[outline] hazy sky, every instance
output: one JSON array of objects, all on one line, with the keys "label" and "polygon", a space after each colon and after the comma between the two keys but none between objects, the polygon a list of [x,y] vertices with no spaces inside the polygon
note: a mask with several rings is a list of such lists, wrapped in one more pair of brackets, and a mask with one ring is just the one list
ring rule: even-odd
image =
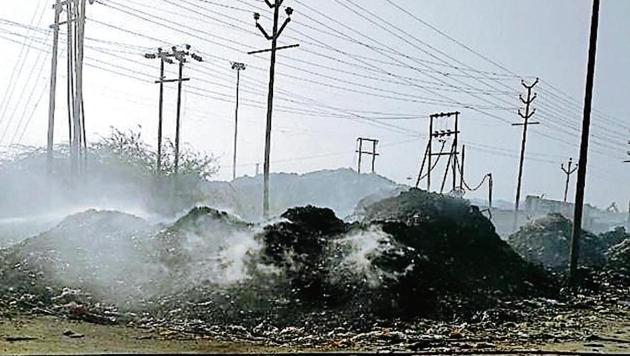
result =
[{"label": "hazy sky", "polygon": [[[509,125],[520,120],[516,113],[519,93],[524,93],[519,76],[529,81],[540,76],[535,119],[543,124],[531,128],[522,195],[532,194],[561,199],[565,182],[559,165],[570,157],[577,158],[591,6],[591,0],[541,0],[519,1],[491,0],[391,0],[418,18],[412,18],[386,0],[285,0],[285,5],[294,8],[293,20],[280,40],[283,45],[300,42],[301,48],[285,50],[279,56],[272,153],[272,171],[299,172],[356,165],[355,142],[358,136],[380,138],[377,172],[402,183],[417,174],[425,147],[429,113],[461,110],[461,139],[467,146],[466,166],[469,185],[476,185],[488,171],[495,176],[495,198],[513,200],[522,128]],[[252,13],[257,7],[263,16],[261,23],[270,30],[269,10],[261,0],[101,0],[88,8],[85,93],[88,138],[91,142],[108,133],[110,126],[126,129],[141,126],[146,141],[156,144],[158,87],[152,82],[158,75],[158,61],[144,59],[144,52],[187,42],[206,59],[204,63],[190,63],[184,71],[193,79],[184,86],[182,139],[198,149],[218,156],[222,166],[218,179],[231,178],[235,74],[230,68],[230,59],[250,65],[242,75],[238,173],[251,175],[263,156],[268,55],[248,56],[246,51],[270,46],[255,29]],[[630,198],[630,164],[622,164],[630,137],[630,83],[629,0],[604,0],[602,6],[597,72],[587,200],[604,208],[613,201],[625,209]],[[5,53],[0,71],[0,145],[16,144],[45,145],[51,36],[46,32],[53,17],[52,0],[0,1],[0,39]],[[67,141],[65,82],[65,51],[60,56],[56,142]],[[172,84],[166,94],[165,130],[171,138],[174,133],[176,91]],[[426,22],[509,70],[497,67],[418,21]],[[441,180],[442,168],[438,165],[434,180]],[[176,65],[168,67],[169,77],[176,75]],[[472,196],[486,197],[485,188]]]}]

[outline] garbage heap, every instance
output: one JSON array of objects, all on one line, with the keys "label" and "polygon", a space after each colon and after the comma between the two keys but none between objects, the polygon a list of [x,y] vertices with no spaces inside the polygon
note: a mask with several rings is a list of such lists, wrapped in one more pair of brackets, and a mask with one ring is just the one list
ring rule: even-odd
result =
[{"label": "garbage heap", "polygon": [[414,189],[364,208],[362,221],[347,223],[337,218],[331,210],[310,206],[290,209],[281,216],[281,221],[264,227],[256,236],[260,250],[249,256],[247,262],[248,278],[221,290],[202,286],[183,292],[189,299],[189,305],[178,303],[179,298],[171,298],[160,317],[166,317],[169,310],[186,319],[237,321],[253,325],[263,321],[272,322],[276,325],[320,325],[362,327],[377,320],[394,320],[424,317],[439,319],[468,318],[502,300],[538,296],[553,297],[559,289],[542,269],[523,260],[496,234],[493,226],[477,208],[462,200]]},{"label": "garbage heap", "polygon": [[[579,242],[579,277],[581,281],[581,286],[588,289],[604,290],[611,291],[615,289],[626,293],[630,284],[630,235],[623,226],[598,235],[583,230]],[[558,274],[560,279],[566,273],[569,262],[572,221],[560,214],[550,214],[533,221],[523,226],[515,233],[508,238],[508,242],[523,258],[532,263],[543,267],[552,272]]]},{"label": "garbage heap", "polygon": [[196,208],[173,224],[153,226],[140,219],[122,213],[89,211],[68,218],[55,229],[0,252],[0,309],[25,310],[38,313],[74,315],[86,320],[125,322],[138,325],[176,322],[254,326],[264,322],[279,325],[317,325],[322,328],[347,327],[361,328],[377,320],[395,320],[422,317],[453,320],[470,317],[502,300],[537,296],[554,297],[558,288],[545,271],[521,258],[496,234],[493,226],[476,207],[463,200],[413,189],[363,208],[361,221],[348,223],[338,219],[332,211],[311,206],[289,209],[277,220],[266,225],[253,225],[211,208]]},{"label": "garbage heap", "polygon": [[[569,261],[570,245],[572,230],[572,221],[560,214],[554,213],[529,222],[508,238],[508,243],[522,256],[530,262],[541,265],[551,270],[562,270],[567,268]],[[610,231],[598,235],[582,230],[579,242],[579,261],[582,266],[593,268],[604,268],[610,260],[608,256],[613,253],[612,248],[629,240],[630,236],[622,226]],[[616,250],[624,250],[620,245]],[[613,263],[619,265],[618,261]]]}]

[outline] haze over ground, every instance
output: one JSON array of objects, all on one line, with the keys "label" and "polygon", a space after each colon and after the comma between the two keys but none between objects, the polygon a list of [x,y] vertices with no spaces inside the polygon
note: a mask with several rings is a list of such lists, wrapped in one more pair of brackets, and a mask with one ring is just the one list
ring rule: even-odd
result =
[{"label": "haze over ground", "polygon": [[[513,199],[521,130],[508,124],[517,121],[518,94],[523,92],[519,79],[483,60],[401,12],[386,1],[284,1],[295,9],[293,20],[281,39],[282,44],[301,43],[301,48],[284,51],[279,57],[272,154],[272,171],[302,172],[355,165],[355,140],[359,135],[381,139],[377,172],[404,184],[417,173],[426,142],[427,118],[431,112],[462,110],[462,140],[468,145],[467,178],[474,185],[489,171],[495,175],[495,197],[505,200]],[[234,1],[223,7],[216,1],[187,0],[183,1],[103,0],[88,9],[87,37],[116,43],[87,40],[85,86],[88,141],[107,134],[111,125],[121,129],[141,126],[147,142],[154,143],[157,130],[157,88],[158,62],[144,59],[143,54],[160,46],[189,43],[207,58],[204,64],[191,63],[185,71],[193,80],[185,85],[182,139],[196,148],[220,155],[222,168],[217,179],[231,178],[234,75],[228,60],[244,61],[251,66],[243,73],[239,174],[254,174],[255,162],[262,162],[268,57],[245,55],[248,50],[269,47],[254,27],[252,12],[258,8],[267,27],[269,11],[261,0]],[[570,157],[577,158],[590,12],[590,0],[508,2],[502,1],[395,1],[398,5],[526,79],[541,78],[536,120],[543,123],[530,134],[523,192],[561,199],[564,185],[560,164]],[[594,118],[586,201],[605,207],[613,201],[625,208],[630,194],[630,166],[621,164],[630,134],[630,105],[625,97],[630,90],[628,25],[629,2],[608,0],[602,6],[594,106],[599,110]],[[21,53],[23,37],[28,30],[3,21],[0,25],[6,64],[0,68],[0,81],[16,89],[0,121],[0,145],[16,144],[45,145],[49,57],[34,49]],[[46,29],[52,19],[51,1],[1,2],[0,18]],[[56,134],[59,141],[66,139],[64,79],[60,77]],[[175,91],[167,89],[165,130],[170,137],[174,129]],[[28,46],[49,50],[50,36],[35,30]],[[445,99],[417,87],[428,88],[461,103],[471,103],[482,113],[454,103],[425,103]],[[384,27],[356,4],[398,27]],[[481,71],[461,71],[452,65],[473,67]],[[556,88],[577,100],[572,105]],[[23,68],[11,83],[12,72],[23,64]],[[475,97],[462,92],[461,88],[475,91]],[[433,48],[425,47],[415,39],[429,43]],[[472,196],[485,197],[485,190]],[[464,64],[458,64],[438,49]],[[172,65],[168,76],[176,75]]]}]

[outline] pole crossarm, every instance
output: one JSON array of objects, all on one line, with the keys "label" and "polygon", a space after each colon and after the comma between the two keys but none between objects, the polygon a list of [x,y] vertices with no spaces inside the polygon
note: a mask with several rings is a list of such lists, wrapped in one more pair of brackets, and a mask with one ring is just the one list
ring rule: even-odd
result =
[{"label": "pole crossarm", "polygon": [[[265,49],[261,50],[256,50],[248,52],[246,53],[249,55],[257,54],[262,53],[270,52],[273,50],[271,49]],[[282,50],[287,49],[296,48],[300,46],[300,44],[294,44],[292,45],[280,46],[275,49],[278,50]]]},{"label": "pole crossarm", "polygon": [[180,79],[177,78],[173,79],[168,79],[158,80],[154,81],[155,84],[166,83],[178,82],[183,81],[181,82],[189,81],[192,79],[190,78],[184,78]]}]

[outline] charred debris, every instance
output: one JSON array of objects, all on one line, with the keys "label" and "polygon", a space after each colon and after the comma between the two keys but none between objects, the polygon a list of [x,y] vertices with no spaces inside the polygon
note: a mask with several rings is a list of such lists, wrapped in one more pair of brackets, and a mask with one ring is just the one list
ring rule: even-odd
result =
[{"label": "charred debris", "polygon": [[[128,214],[92,210],[68,217],[55,228],[0,251],[0,315],[9,316],[24,313],[56,315],[99,323],[113,323],[149,327],[175,327],[194,333],[210,333],[217,328],[237,328],[238,333],[263,334],[277,327],[295,327],[330,332],[337,330],[372,330],[377,325],[397,326],[430,321],[436,325],[447,323],[500,323],[523,321],[558,305],[569,306],[575,296],[564,292],[561,272],[567,261],[569,221],[557,214],[534,221],[504,241],[496,233],[493,224],[474,206],[461,199],[414,189],[364,206],[355,212],[355,222],[339,220],[332,210],[308,206],[289,209],[273,222],[253,225],[221,211],[205,207],[195,208],[175,222],[155,225]],[[582,255],[586,280],[580,297],[604,303],[601,297],[587,297],[605,290],[607,303],[628,299],[629,234],[619,229],[597,236],[584,232]]]}]

